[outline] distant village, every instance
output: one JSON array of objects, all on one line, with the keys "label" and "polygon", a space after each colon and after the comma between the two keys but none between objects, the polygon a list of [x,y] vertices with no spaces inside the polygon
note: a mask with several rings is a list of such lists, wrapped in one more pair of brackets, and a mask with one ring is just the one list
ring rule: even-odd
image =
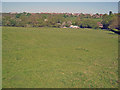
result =
[{"label": "distant village", "polygon": [[[107,21],[106,22],[108,16],[109,17],[114,19],[113,17],[117,18],[115,17],[119,14],[117,13],[112,13],[110,10],[109,14],[101,14],[97,13],[95,14],[79,13],[50,13],[46,12],[36,13],[31,13],[25,12],[21,13],[15,12],[3,13],[3,26],[15,26],[20,27],[18,26],[25,27],[50,27],[67,28],[77,28],[75,29],[84,28],[96,28],[94,29],[98,28],[105,29],[103,28],[107,29],[110,25],[111,23],[110,19]],[[9,18],[6,16],[10,16]],[[117,27],[116,25],[115,29]],[[113,28],[113,25],[112,26]]]},{"label": "distant village", "polygon": [[[84,17],[89,17],[89,16],[93,18],[103,18],[101,17],[105,14],[97,14],[99,13],[94,14],[90,14],[76,13],[50,13],[44,12],[46,13],[42,12],[40,13],[30,13],[31,15],[40,14],[48,14],[53,15],[64,14],[70,16],[72,15],[77,17],[78,16],[84,15]],[[79,29],[80,27],[79,26],[71,25],[70,24],[69,28],[73,28]],[[101,22],[97,22],[97,25],[100,27],[98,28],[103,28],[103,24]],[[18,14],[20,13],[14,12],[8,12],[11,14]],[[61,28],[67,28],[69,27],[64,26]],[[47,21],[47,19],[44,19],[44,21]],[[71,22],[71,24],[72,24],[72,23]]]},{"label": "distant village", "polygon": [[[99,13],[94,14],[90,14],[84,13],[86,14],[82,13],[50,13],[46,12],[43,12],[39,13],[29,13],[33,15],[38,14],[65,14],[69,16],[73,15],[74,16],[78,16],[82,15],[89,16],[96,18],[100,18],[105,14],[97,14]],[[14,12],[8,12],[11,14],[18,14],[20,13]]]}]

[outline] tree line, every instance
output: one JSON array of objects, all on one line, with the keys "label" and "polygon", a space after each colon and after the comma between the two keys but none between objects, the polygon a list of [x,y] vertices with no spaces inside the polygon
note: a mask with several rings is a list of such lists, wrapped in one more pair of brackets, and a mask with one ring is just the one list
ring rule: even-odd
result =
[{"label": "tree line", "polygon": [[64,13],[62,14],[52,14],[46,13],[48,14],[42,13],[33,13],[35,14],[27,13],[27,12],[11,14],[12,13],[2,13],[2,25],[4,26],[21,27],[58,27],[56,28],[69,27],[71,25],[76,25],[80,27],[81,28],[99,28],[99,26],[98,22],[99,22],[104,26],[101,28],[106,29],[110,29],[108,28],[115,29],[120,29],[120,26],[118,21],[119,21],[118,19],[120,15],[118,14],[113,14],[110,10],[109,14],[105,14],[101,16],[97,12],[97,14],[90,16],[92,15],[88,14],[87,15],[80,13],[82,14],[76,15]]}]

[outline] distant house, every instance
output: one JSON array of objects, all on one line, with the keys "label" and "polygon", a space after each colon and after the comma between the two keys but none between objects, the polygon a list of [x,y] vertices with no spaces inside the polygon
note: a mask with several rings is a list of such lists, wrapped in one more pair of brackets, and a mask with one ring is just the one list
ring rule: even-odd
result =
[{"label": "distant house", "polygon": [[78,26],[70,25],[70,28],[77,28],[77,29],[81,27]]},{"label": "distant house", "polygon": [[48,21],[48,19],[44,19],[44,21]]},{"label": "distant house", "polygon": [[100,18],[100,16],[101,15],[95,14],[91,17],[96,18]]},{"label": "distant house", "polygon": [[97,26],[98,24],[99,28],[103,28],[103,24],[100,23],[102,22],[97,22]]},{"label": "distant house", "polygon": [[35,15],[37,13],[30,13],[31,15]]},{"label": "distant house", "polygon": [[17,12],[10,12],[10,14],[17,14]]},{"label": "distant house", "polygon": [[64,26],[63,28],[68,28]]},{"label": "distant house", "polygon": [[102,15],[104,14],[100,14],[100,17],[104,16]]}]

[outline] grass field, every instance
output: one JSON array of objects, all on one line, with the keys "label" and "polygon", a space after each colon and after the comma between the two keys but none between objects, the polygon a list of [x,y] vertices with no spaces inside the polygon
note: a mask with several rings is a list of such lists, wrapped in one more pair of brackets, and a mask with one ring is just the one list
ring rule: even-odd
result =
[{"label": "grass field", "polygon": [[105,88],[113,88],[118,87],[118,82],[117,84],[118,78],[118,35],[113,33],[109,31],[86,29],[71,29],[49,28],[32,28],[12,27],[3,27],[2,36],[3,34],[2,43],[3,47],[2,56],[2,74],[3,72],[2,82],[3,88],[69,88]]}]

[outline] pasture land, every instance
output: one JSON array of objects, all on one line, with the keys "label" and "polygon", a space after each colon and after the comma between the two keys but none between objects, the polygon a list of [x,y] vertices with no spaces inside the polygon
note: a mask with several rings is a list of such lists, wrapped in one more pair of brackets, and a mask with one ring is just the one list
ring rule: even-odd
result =
[{"label": "pasture land", "polygon": [[2,36],[2,82],[3,88],[69,88],[79,88],[77,87],[84,88],[113,88],[118,87],[118,35],[108,31],[89,29],[71,29],[65,28],[67,29],[55,28],[34,28],[14,27],[3,27]]}]

